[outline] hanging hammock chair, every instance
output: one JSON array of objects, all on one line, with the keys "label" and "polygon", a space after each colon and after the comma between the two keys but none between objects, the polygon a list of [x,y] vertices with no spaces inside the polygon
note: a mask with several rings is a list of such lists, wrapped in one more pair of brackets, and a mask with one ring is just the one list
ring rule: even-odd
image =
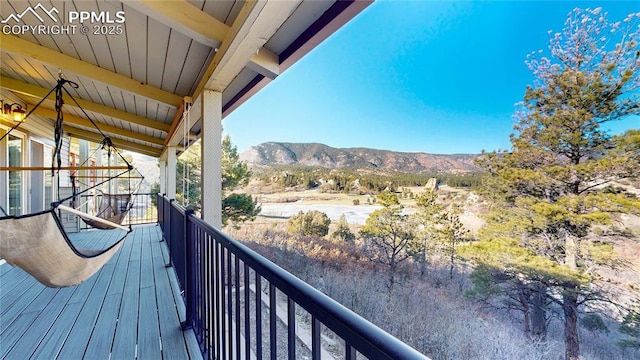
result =
[{"label": "hanging hammock chair", "polygon": [[[119,220],[118,224],[101,217],[85,213],[62,204],[81,194],[103,184],[101,183],[70,196],[52,203],[49,210],[29,215],[0,217],[0,257],[8,263],[19,267],[45,285],[51,287],[63,287],[77,285],[88,279],[97,271],[118,251],[127,235],[132,232],[132,228],[120,225],[130,205],[131,194],[128,199],[117,195],[104,197],[106,201],[102,216]],[[123,236],[107,249],[97,251],[76,248],[71,242],[65,232],[57,213],[60,211],[69,212],[104,228],[119,229],[126,232]],[[77,84],[67,80],[61,74],[57,84],[42,100],[29,111],[25,118],[29,116],[54,90],[56,95],[56,108],[58,116],[56,120],[54,136],[55,144],[53,159],[52,174],[61,169],[61,146],[63,131],[62,95],[65,91],[85,115],[102,135],[107,143],[112,145],[110,140],[102,132],[64,86],[68,83],[77,89]],[[133,167],[125,160],[127,171],[110,177],[107,181],[117,178],[131,171]],[[0,141],[21,124],[19,122],[1,137]]]},{"label": "hanging hammock chair", "polygon": [[[64,231],[55,210],[51,209],[40,213],[14,217],[0,218],[0,256],[8,263],[21,268],[47,287],[65,287],[79,284],[86,280],[102,267],[118,250],[122,245],[124,237],[108,248],[100,251],[79,249],[73,245]],[[66,210],[66,207],[62,206],[62,210]]]},{"label": "hanging hammock chair", "polygon": [[111,229],[115,228],[110,224],[121,224],[126,217],[130,209],[132,194],[114,194],[102,193],[98,210],[95,216],[108,221],[106,223],[89,218],[84,215],[79,215],[82,220],[88,225],[97,229]]},{"label": "hanging hammock chair", "polygon": [[[114,152],[121,160],[127,164],[127,169],[121,173],[110,177],[92,186],[85,185],[86,189],[79,193],[76,184],[76,178],[75,173],[71,175],[72,192],[71,201],[71,206],[76,209],[80,208],[85,204],[79,204],[80,194],[96,188],[115,179],[123,178],[128,180],[129,193],[119,194],[111,194],[98,190],[94,195],[98,203],[94,208],[98,210],[89,213],[95,217],[106,220],[106,223],[94,220],[83,215],[77,215],[88,225],[97,229],[113,229],[110,223],[121,225],[132,207],[134,198],[133,193],[137,191],[142,182],[143,176],[127,162],[123,155],[116,149],[109,137],[105,137],[97,148],[92,156],[100,149],[106,150],[109,160]],[[133,191],[131,184],[133,178],[141,179]],[[138,172],[138,176],[132,177],[130,173],[134,170]],[[80,165],[80,167],[86,165],[91,155]]]}]

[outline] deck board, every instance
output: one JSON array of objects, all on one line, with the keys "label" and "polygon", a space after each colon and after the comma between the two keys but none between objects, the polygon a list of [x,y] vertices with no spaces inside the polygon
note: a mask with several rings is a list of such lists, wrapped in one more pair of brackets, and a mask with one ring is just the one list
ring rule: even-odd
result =
[{"label": "deck board", "polygon": [[26,289],[20,287],[23,291],[16,293],[20,293],[20,297],[18,297],[14,303],[6,307],[2,307],[3,312],[0,315],[0,341],[5,331],[11,328],[11,325],[16,318],[22,314],[24,309],[27,308],[30,303],[45,290],[44,286],[38,283],[39,284],[34,284],[30,287]]},{"label": "deck board", "polygon": [[11,351],[6,356],[8,359],[29,358],[33,352],[35,352],[43,339],[48,335],[49,331],[62,312],[66,304],[75,290],[74,288],[70,287],[57,290],[55,294],[33,321],[31,325],[22,335]]},{"label": "deck board", "polygon": [[[92,277],[78,286],[60,289],[47,288],[26,274],[20,269],[7,264],[0,265],[0,359],[24,359],[30,357],[36,359],[136,359],[201,359],[198,349],[189,348],[196,344],[193,331],[181,331],[179,309],[185,309],[181,297],[172,286],[175,281],[173,270],[165,267],[164,247],[158,226],[134,226],[134,232],[127,237],[123,246],[105,266]],[[119,238],[122,233],[92,230],[70,235],[72,242],[78,247],[98,249],[107,247]]]}]

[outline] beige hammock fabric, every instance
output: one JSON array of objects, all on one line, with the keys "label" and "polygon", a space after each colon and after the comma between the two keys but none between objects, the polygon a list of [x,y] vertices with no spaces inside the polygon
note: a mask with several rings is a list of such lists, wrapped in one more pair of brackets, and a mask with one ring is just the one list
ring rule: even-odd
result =
[{"label": "beige hammock fabric", "polygon": [[65,287],[79,284],[86,280],[102,267],[118,250],[122,245],[122,239],[106,250],[100,251],[81,249],[76,249],[72,244],[63,229],[53,209],[49,211],[30,215],[0,219],[0,257],[9,263],[21,268],[46,286],[53,287]]},{"label": "beige hammock fabric", "polygon": [[[113,223],[120,225],[128,214],[129,208],[129,203],[131,199],[131,194],[113,194],[103,193],[101,197],[99,209],[95,216]],[[106,223],[90,219],[84,216],[80,215],[81,219],[89,226],[99,229],[113,229],[113,227]]]}]

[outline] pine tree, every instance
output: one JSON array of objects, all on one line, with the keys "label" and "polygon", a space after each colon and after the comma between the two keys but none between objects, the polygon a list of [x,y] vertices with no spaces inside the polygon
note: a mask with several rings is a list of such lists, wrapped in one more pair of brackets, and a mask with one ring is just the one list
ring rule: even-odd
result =
[{"label": "pine tree", "polygon": [[554,302],[563,310],[566,360],[574,360],[580,357],[578,330],[579,307],[585,302],[598,299],[597,279],[593,269],[596,264],[614,266],[616,259],[611,246],[602,239],[595,241],[589,235],[593,224],[610,224],[614,213],[640,212],[640,200],[631,194],[603,191],[603,186],[620,179],[639,175],[637,135],[632,132],[619,137],[611,137],[601,125],[639,113],[640,63],[638,15],[631,14],[622,22],[609,24],[600,8],[583,10],[577,9],[570,13],[563,32],[552,35],[550,43],[551,58],[531,55],[526,62],[536,78],[534,85],[527,87],[524,98],[516,115],[515,133],[511,136],[512,152],[487,154],[481,163],[491,176],[486,184],[490,185],[498,204],[489,218],[482,239],[473,246],[476,260],[492,267],[512,279],[519,278],[529,287],[543,286],[545,299]]},{"label": "pine tree", "polygon": [[386,190],[378,194],[378,200],[384,207],[371,213],[367,219],[360,233],[360,237],[363,239],[364,249],[370,260],[388,267],[388,288],[391,290],[396,282],[396,276],[401,264],[412,257],[417,246],[415,232],[416,226],[409,216],[403,213],[403,208],[400,204],[396,194]]},{"label": "pine tree", "polygon": [[355,236],[351,230],[344,214],[342,214],[337,223],[334,231],[331,235],[331,239],[336,239],[344,242],[351,243],[355,242]]},{"label": "pine tree", "polygon": [[425,192],[417,196],[416,201],[417,211],[413,214],[413,218],[417,226],[417,231],[416,235],[417,239],[412,250],[415,260],[420,266],[420,270],[422,277],[426,274],[428,259],[428,254],[429,248],[433,248],[439,237],[443,218],[443,210],[441,205],[437,201],[437,195],[436,191],[427,189]]},{"label": "pine tree", "polygon": [[[250,194],[229,193],[236,188],[247,185],[251,177],[251,172],[246,162],[240,161],[237,147],[232,144],[230,137],[226,136],[222,142],[222,154],[221,161],[223,198],[222,203],[222,221],[224,226],[230,221],[234,223],[249,221],[254,219],[260,213],[261,209],[257,202]],[[200,142],[197,141],[183,153],[178,160],[176,168],[178,184],[176,191],[177,197],[186,206],[198,208],[201,203],[201,173]]]}]

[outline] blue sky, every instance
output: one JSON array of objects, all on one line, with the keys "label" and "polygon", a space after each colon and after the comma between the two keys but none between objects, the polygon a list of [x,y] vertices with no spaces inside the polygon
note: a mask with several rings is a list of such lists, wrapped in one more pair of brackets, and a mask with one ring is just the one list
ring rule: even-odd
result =
[{"label": "blue sky", "polygon": [[[583,1],[575,2],[553,1],[456,1],[377,1],[226,118],[223,123],[224,133],[229,135],[240,151],[266,141],[291,142],[319,142],[335,147],[364,147],[401,151],[436,153],[477,153],[483,150],[508,149],[513,123],[514,104],[522,99],[526,85],[532,83],[533,77],[524,64],[526,53],[548,48],[548,30],[560,31],[569,11],[576,7],[602,7],[608,14],[609,21],[622,20],[628,13],[640,11],[640,1]],[[631,128],[640,128],[640,119],[636,117],[620,121],[610,126],[613,134]]]}]

